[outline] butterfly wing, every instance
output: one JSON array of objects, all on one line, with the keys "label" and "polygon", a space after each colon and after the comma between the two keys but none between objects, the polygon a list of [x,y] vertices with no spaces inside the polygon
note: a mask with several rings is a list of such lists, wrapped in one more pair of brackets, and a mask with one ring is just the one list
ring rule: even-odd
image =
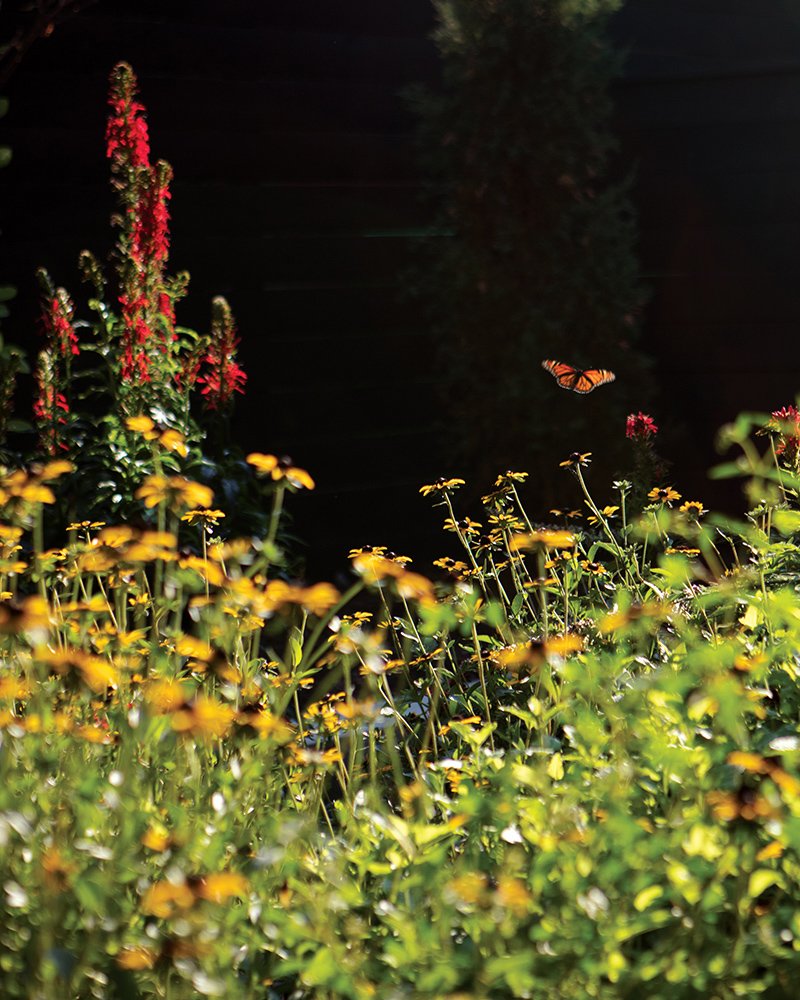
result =
[{"label": "butterfly wing", "polygon": [[581,394],[586,394],[592,391],[599,386],[609,383],[615,380],[615,374],[609,370],[603,369],[589,369],[578,373],[575,383],[571,388],[575,391]]},{"label": "butterfly wing", "polygon": [[542,367],[556,378],[560,387],[567,389],[574,389],[577,381],[584,373],[565,363],[553,360],[543,360]]}]

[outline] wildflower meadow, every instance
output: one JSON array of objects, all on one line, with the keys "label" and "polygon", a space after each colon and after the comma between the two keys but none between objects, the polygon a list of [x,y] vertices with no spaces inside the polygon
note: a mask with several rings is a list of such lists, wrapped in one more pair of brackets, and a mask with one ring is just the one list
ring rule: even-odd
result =
[{"label": "wildflower meadow", "polygon": [[[34,1000],[186,1000],[199,996],[269,1000],[506,1000],[510,998],[783,998],[793,995],[800,941],[800,414],[794,406],[742,416],[719,433],[725,457],[713,474],[744,484],[747,509],[738,519],[710,512],[658,455],[659,426],[643,411],[607,433],[628,449],[628,473],[611,483],[593,482],[593,454],[566,440],[559,469],[563,507],[535,510],[528,473],[501,469],[476,507],[461,505],[465,484],[455,469],[419,488],[442,527],[442,555],[428,566],[374,541],[342,554],[348,586],[297,579],[285,517],[297,492],[315,489],[314,472],[268,450],[240,455],[228,435],[231,407],[246,385],[231,306],[215,298],[207,335],[180,326],[177,313],[189,279],[168,273],[170,167],[151,158],[146,120],[131,68],[121,63],[112,73],[107,152],[118,203],[112,261],[81,254],[89,292],[84,316],[72,296],[42,272],[42,349],[35,366],[36,399],[28,435],[5,416],[0,509],[0,996]],[[8,410],[19,365],[5,365],[0,395]]]}]

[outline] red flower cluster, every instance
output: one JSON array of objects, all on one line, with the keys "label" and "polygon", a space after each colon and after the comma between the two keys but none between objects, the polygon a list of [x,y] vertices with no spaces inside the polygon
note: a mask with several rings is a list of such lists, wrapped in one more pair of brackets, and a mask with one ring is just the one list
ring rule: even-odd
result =
[{"label": "red flower cluster", "polygon": [[112,169],[118,171],[126,167],[137,168],[149,165],[150,150],[147,124],[142,115],[145,109],[143,105],[135,100],[135,78],[131,67],[121,62],[112,75],[112,86],[109,101],[112,111],[107,123],[106,133],[107,155],[112,161]]},{"label": "red flower cluster", "polygon": [[210,368],[205,374],[197,378],[197,383],[204,386],[201,391],[208,409],[213,410],[224,410],[229,406],[235,392],[244,393],[244,385],[247,379],[246,374],[236,360],[236,350],[239,340],[228,304],[224,298],[218,297],[213,300],[212,327],[210,344],[202,360]]},{"label": "red flower cluster", "polygon": [[121,366],[120,370],[123,381],[131,381],[135,379],[144,382],[150,382],[149,360],[146,348],[152,332],[147,322],[147,297],[141,296],[129,299],[127,295],[123,294],[118,297],[121,305],[124,329],[122,341]]},{"label": "red flower cluster", "polygon": [[79,354],[78,339],[71,321],[74,313],[74,307],[67,293],[62,289],[58,289],[55,294],[43,301],[41,321],[48,348],[59,354],[62,358],[66,358],[70,355],[74,356]]},{"label": "red flower cluster", "polygon": [[35,373],[37,393],[33,406],[33,414],[39,429],[40,443],[44,451],[51,456],[56,455],[59,450],[66,451],[68,447],[61,437],[60,429],[68,423],[66,417],[70,412],[66,397],[57,388],[57,372],[53,357],[49,352],[43,351],[39,356],[39,360]]},{"label": "red flower cluster", "polygon": [[655,436],[658,431],[658,427],[650,416],[640,411],[638,414],[631,414],[627,417],[626,424],[626,438],[630,440],[643,441]]},{"label": "red flower cluster", "polygon": [[132,217],[131,256],[136,265],[144,270],[153,264],[159,264],[167,259],[169,250],[169,214],[166,203],[170,198],[169,184],[172,174],[167,164],[160,163],[149,171],[141,184],[136,205],[129,210]]},{"label": "red flower cluster", "polygon": [[796,462],[800,456],[800,411],[794,406],[788,406],[772,412],[768,428],[779,435],[775,449],[775,453],[780,456],[785,456],[788,461]]}]

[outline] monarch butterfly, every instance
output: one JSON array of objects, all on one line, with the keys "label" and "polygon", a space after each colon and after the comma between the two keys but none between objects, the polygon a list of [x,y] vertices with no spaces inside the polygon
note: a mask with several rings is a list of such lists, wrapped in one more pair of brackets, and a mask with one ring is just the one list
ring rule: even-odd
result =
[{"label": "monarch butterfly", "polygon": [[543,360],[542,367],[556,378],[558,385],[565,389],[571,390],[581,394],[587,394],[597,387],[614,381],[616,376],[613,372],[605,369],[594,369],[580,370],[565,363],[552,360]]}]

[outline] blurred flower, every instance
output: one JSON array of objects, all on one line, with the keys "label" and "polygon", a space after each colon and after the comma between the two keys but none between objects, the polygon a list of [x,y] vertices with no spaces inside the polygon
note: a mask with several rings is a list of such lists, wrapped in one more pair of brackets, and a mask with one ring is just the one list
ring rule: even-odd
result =
[{"label": "blurred flower", "polygon": [[583,515],[579,509],[573,509],[569,510],[555,508],[557,509],[550,509],[549,513],[557,517],[562,517],[567,520],[580,519]]},{"label": "blurred flower", "polygon": [[144,914],[151,915],[167,920],[177,912],[191,908],[195,902],[195,894],[185,881],[176,882],[165,880],[150,885],[141,902],[141,909]]},{"label": "blurred flower", "polygon": [[800,456],[800,411],[794,406],[787,406],[773,412],[767,426],[767,430],[779,435],[778,442],[775,448],[776,455],[784,456],[791,462],[795,462]]},{"label": "blurred flower", "polygon": [[708,512],[700,501],[686,501],[679,508],[680,512],[688,515],[694,520],[698,519]]},{"label": "blurred flower", "polygon": [[189,511],[182,515],[181,520],[188,522],[190,524],[201,523],[205,528],[210,529],[216,526],[220,520],[226,516],[223,511],[204,508],[200,508]]},{"label": "blurred flower", "polygon": [[151,509],[163,503],[176,511],[182,507],[199,508],[209,508],[214,499],[213,491],[207,486],[191,481],[179,476],[165,477],[161,475],[152,475],[147,477],[144,483],[134,494],[137,499],[143,500],[146,508]]},{"label": "blurred flower", "polygon": [[241,874],[230,872],[221,872],[207,875],[198,880],[195,891],[198,897],[214,903],[221,903],[233,897],[241,897],[246,895],[249,885],[248,880]]},{"label": "blurred flower", "polygon": [[137,971],[152,969],[158,959],[158,953],[150,948],[142,946],[124,946],[117,954],[115,960],[119,967],[126,970]]},{"label": "blurred flower", "polygon": [[270,454],[252,453],[247,456],[246,461],[254,467],[257,473],[265,475],[269,474],[272,479],[278,481],[285,478],[293,486],[297,488],[305,487],[310,490],[314,490],[315,484],[311,476],[303,469],[294,466],[290,458],[285,456],[280,458]]},{"label": "blurred flower", "polygon": [[510,541],[509,547],[513,552],[537,547],[552,548],[572,548],[576,543],[575,535],[570,532],[561,530],[540,530],[532,532],[513,536]]}]

